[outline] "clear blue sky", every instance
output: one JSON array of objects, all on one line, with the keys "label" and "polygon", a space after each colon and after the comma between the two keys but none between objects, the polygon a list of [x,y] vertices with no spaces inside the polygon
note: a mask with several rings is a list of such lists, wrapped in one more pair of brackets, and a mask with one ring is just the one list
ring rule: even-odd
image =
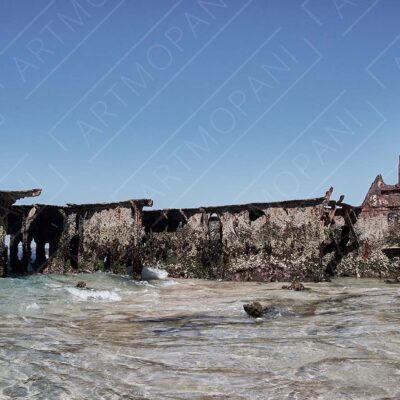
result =
[{"label": "clear blue sky", "polygon": [[344,193],[348,202],[359,205],[376,174],[381,173],[390,184],[397,180],[398,141],[400,129],[400,2],[393,0],[252,0],[74,0],[5,0],[0,3],[0,141],[0,189],[44,188],[40,202],[60,204],[149,197],[154,199],[155,207],[183,207],[264,201],[321,196],[332,184],[336,197]]}]

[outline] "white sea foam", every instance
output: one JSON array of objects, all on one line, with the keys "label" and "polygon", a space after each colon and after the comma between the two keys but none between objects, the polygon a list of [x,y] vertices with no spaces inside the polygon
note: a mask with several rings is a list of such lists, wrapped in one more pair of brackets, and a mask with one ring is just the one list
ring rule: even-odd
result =
[{"label": "white sea foam", "polygon": [[121,297],[114,291],[105,290],[83,289],[73,288],[69,287],[65,289],[76,298],[83,301],[90,300],[113,301],[120,301]]},{"label": "white sea foam", "polygon": [[50,283],[46,283],[45,286],[46,286],[53,289],[58,289],[63,287],[63,285],[62,284]]},{"label": "white sea foam", "polygon": [[168,273],[167,271],[156,268],[150,267],[143,267],[141,275],[142,279],[147,281],[152,280],[163,280],[167,278],[168,277]]},{"label": "white sea foam", "polygon": [[140,286],[148,287],[153,288],[157,287],[151,284],[147,281],[134,281],[134,284]]},{"label": "white sea foam", "polygon": [[40,309],[40,308],[37,303],[33,303],[26,306],[27,311],[28,310],[36,310]]},{"label": "white sea foam", "polygon": [[176,281],[171,279],[172,280],[167,280],[163,282],[162,283],[162,287],[165,287],[177,285],[180,284]]}]

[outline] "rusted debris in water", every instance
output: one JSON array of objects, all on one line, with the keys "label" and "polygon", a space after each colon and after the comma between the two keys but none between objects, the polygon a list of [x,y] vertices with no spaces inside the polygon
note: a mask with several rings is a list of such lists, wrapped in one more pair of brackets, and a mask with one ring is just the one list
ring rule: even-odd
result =
[{"label": "rusted debris in water", "polygon": [[283,284],[282,289],[288,290],[299,291],[310,290],[307,288],[300,282],[294,281],[296,282],[293,282],[289,285],[284,285]]},{"label": "rusted debris in water", "polygon": [[87,286],[86,282],[82,281],[78,281],[76,285],[76,288],[80,288],[83,289],[87,287]]},{"label": "rusted debris in water", "polygon": [[253,303],[244,304],[243,307],[246,313],[250,316],[254,318],[258,318],[262,317],[265,311],[266,311],[264,307],[258,302],[251,302]]}]

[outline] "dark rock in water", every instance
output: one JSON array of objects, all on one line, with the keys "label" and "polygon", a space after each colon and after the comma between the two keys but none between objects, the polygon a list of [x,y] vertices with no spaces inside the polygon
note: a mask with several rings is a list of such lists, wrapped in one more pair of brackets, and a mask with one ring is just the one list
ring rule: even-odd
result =
[{"label": "dark rock in water", "polygon": [[292,290],[299,291],[301,291],[306,290],[306,289],[302,283],[298,282],[293,282],[291,286],[292,286]]},{"label": "dark rock in water", "polygon": [[15,386],[11,387],[8,387],[3,390],[3,394],[9,398],[15,399],[20,398],[26,398],[28,394],[28,392],[26,388],[21,386]]},{"label": "dark rock in water", "polygon": [[258,318],[263,316],[265,310],[259,302],[254,302],[247,304],[243,305],[243,307],[246,313],[250,316],[256,318]]},{"label": "dark rock in water", "polygon": [[309,289],[305,288],[303,284],[299,282],[292,282],[291,285],[286,285],[282,286],[282,289],[298,291],[308,290]]},{"label": "dark rock in water", "polygon": [[387,279],[386,278],[385,283],[390,284],[400,284],[400,279],[398,278],[394,278],[396,279]]},{"label": "dark rock in water", "polygon": [[86,282],[82,281],[79,281],[76,285],[77,288],[81,288],[82,289],[87,287],[87,286]]}]

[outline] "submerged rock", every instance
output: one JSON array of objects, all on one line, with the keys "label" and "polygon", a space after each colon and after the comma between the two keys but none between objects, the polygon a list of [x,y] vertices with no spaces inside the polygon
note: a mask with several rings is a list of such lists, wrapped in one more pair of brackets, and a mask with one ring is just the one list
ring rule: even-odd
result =
[{"label": "submerged rock", "polygon": [[87,286],[86,282],[82,281],[78,281],[78,283],[76,285],[77,288],[79,288],[83,289],[87,287]]},{"label": "submerged rock", "polygon": [[394,279],[387,279],[386,278],[385,283],[390,284],[400,284],[400,280],[398,277]]},{"label": "submerged rock", "polygon": [[298,291],[309,290],[300,282],[293,282],[289,285],[284,285],[283,284],[282,289]]},{"label": "submerged rock", "polygon": [[242,305],[246,313],[250,316],[256,318],[262,317],[264,313],[267,310],[258,302],[253,302],[251,303]]}]

